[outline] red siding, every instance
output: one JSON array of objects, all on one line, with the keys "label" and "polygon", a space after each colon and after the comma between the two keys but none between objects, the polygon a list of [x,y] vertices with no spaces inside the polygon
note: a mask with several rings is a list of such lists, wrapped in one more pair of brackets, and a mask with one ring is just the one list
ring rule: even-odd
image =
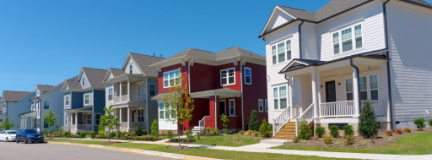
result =
[{"label": "red siding", "polygon": [[209,96],[209,117],[206,118],[206,127],[215,128],[215,101],[217,102],[219,98],[217,96],[215,99],[215,96],[211,96],[210,98]]},{"label": "red siding", "polygon": [[216,73],[218,72],[216,67],[214,66],[203,64],[198,63],[194,63],[194,65],[190,67],[191,87],[191,92],[196,92],[201,91],[210,90],[220,87],[217,84],[219,81],[218,77]]},{"label": "red siding", "polygon": [[189,122],[184,121],[183,129],[186,130],[192,129],[195,126],[199,126],[199,120],[201,120],[204,116],[208,116],[209,114],[209,100],[207,99],[201,98],[198,98],[194,99],[195,108],[193,112],[192,113],[193,116],[191,121]]},{"label": "red siding", "polygon": [[[267,91],[266,86],[267,80],[266,71],[266,67],[261,65],[246,63],[244,67],[243,65],[243,71],[245,66],[251,68],[252,76],[252,85],[244,84],[243,85],[244,110],[245,130],[248,130],[248,127],[250,114],[252,110],[256,110],[258,113],[258,119],[261,124],[262,119],[266,119],[268,122],[268,112],[265,112],[265,99],[267,99]],[[263,112],[259,112],[258,103],[258,99],[263,99],[263,104],[264,108]]]},{"label": "red siding", "polygon": [[161,70],[162,71],[158,73],[158,93],[162,93],[170,91],[169,90],[168,88],[164,88],[163,83],[163,73],[167,71],[175,70],[176,69],[181,68],[181,75],[183,78],[184,84],[185,86],[188,82],[187,65],[187,61],[185,66],[183,66],[180,64],[178,64],[162,68]]},{"label": "red siding", "polygon": [[[240,62],[237,62],[237,64],[235,67],[233,63],[224,64],[219,66],[217,66],[217,73],[214,74],[217,74],[217,80],[216,84],[218,87],[216,88],[228,88],[233,89],[239,91],[241,91],[240,71]],[[231,85],[226,85],[222,87],[220,83],[220,77],[221,79],[220,71],[224,69],[228,69],[230,68],[235,68],[235,84]]]},{"label": "red siding", "polygon": [[[226,111],[227,118],[229,119],[228,125],[228,129],[241,129],[242,127],[242,119],[241,114],[242,116],[241,107],[241,98],[235,97],[231,97],[233,98],[226,98],[218,100],[220,101],[225,101],[226,105],[225,111]],[[234,99],[235,101],[235,114],[234,116],[230,116],[229,113],[229,101],[230,99]],[[219,103],[217,103],[218,105],[217,109],[218,121],[217,126],[218,124],[218,129],[223,129],[223,122],[221,119],[220,108]]]}]

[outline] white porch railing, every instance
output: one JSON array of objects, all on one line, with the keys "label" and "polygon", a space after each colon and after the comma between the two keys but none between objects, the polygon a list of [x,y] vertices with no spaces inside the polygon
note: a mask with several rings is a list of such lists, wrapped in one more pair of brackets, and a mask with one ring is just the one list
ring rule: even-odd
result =
[{"label": "white porch railing", "polygon": [[78,130],[92,130],[92,125],[90,124],[78,124]]},{"label": "white porch railing", "polygon": [[277,132],[279,132],[280,129],[289,121],[290,117],[290,106],[286,107],[274,120],[273,118],[273,136],[275,136]]},{"label": "white porch railing", "polygon": [[130,101],[135,102],[146,102],[145,95],[131,95],[130,100]]},{"label": "white porch railing", "polygon": [[302,107],[297,105],[296,105],[294,106],[293,107],[293,115],[292,113],[293,117],[291,118],[296,118],[300,116],[302,112]]},{"label": "white porch railing", "polygon": [[129,122],[120,122],[120,129],[123,130],[127,129],[127,123]]},{"label": "white porch railing", "polygon": [[120,102],[120,96],[114,96],[114,102]]},{"label": "white porch railing", "polygon": [[320,117],[330,117],[347,116],[351,116],[355,114],[355,110],[354,103],[353,101],[339,101],[335,102],[321,103],[320,112]]},{"label": "white porch railing", "polygon": [[146,126],[145,122],[132,122],[130,126],[130,128],[134,128],[133,129],[137,127],[139,125],[141,126],[139,127],[143,130],[147,129],[146,128]]},{"label": "white porch railing", "polygon": [[[383,116],[386,115],[386,108],[381,100],[369,100],[372,104],[372,105],[374,108],[375,115],[379,116]],[[362,108],[364,104],[364,102],[366,100],[362,100],[361,103]]]},{"label": "white porch railing", "polygon": [[205,121],[206,117],[210,117],[209,116],[205,116],[200,120],[199,121],[199,133],[200,135],[205,128]]},{"label": "white porch railing", "polygon": [[295,125],[296,123],[295,129],[296,127],[296,136],[298,136],[298,125],[299,127],[298,122],[301,121],[306,120],[308,124],[312,122],[314,117],[314,112],[313,107],[314,109],[314,103],[312,103],[297,119],[296,117],[296,121]]}]

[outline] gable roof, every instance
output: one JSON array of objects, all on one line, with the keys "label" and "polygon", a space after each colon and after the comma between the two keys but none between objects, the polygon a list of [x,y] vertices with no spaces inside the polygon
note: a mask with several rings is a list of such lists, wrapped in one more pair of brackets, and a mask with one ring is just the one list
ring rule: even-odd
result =
[{"label": "gable roof", "polygon": [[102,69],[90,68],[82,67],[82,71],[84,72],[86,76],[88,81],[89,81],[91,87],[94,88],[105,88],[105,85],[102,83],[107,70]]},{"label": "gable roof", "polygon": [[111,74],[112,74],[114,78],[119,76],[124,75],[126,74],[124,70],[115,68],[108,68],[104,77],[104,82],[107,81]]},{"label": "gable roof", "polygon": [[128,53],[137,64],[145,76],[157,77],[158,75],[158,73],[156,69],[152,67],[148,66],[156,62],[158,62],[164,59],[165,58],[140,54],[134,53]]},{"label": "gable roof", "polygon": [[[65,86],[67,86],[70,88],[68,89],[67,90],[78,90],[82,89],[82,87],[78,81],[76,80],[66,80],[65,82]],[[67,88],[63,88],[65,91],[66,89]]]},{"label": "gable roof", "polygon": [[0,112],[2,112],[3,106],[2,102],[1,104],[2,100],[2,97],[0,97]]},{"label": "gable roof", "polygon": [[[278,8],[284,11],[294,17],[294,20],[293,20],[279,26],[284,26],[296,20],[302,20],[314,23],[320,23],[328,19],[350,10],[373,1],[375,0],[332,0],[315,12],[306,11],[301,9],[294,8],[278,5],[274,8]],[[401,1],[428,8],[432,9],[432,4],[421,0],[401,0]],[[280,28],[281,27],[277,27],[273,29],[265,32],[266,28],[264,28],[259,38],[260,38],[269,33]]]},{"label": "gable roof", "polygon": [[215,53],[208,51],[192,48],[190,48],[174,55],[156,63],[155,63],[150,66],[157,66],[166,62],[172,61],[184,58],[196,59],[207,60],[205,61],[216,62],[221,61],[233,58],[240,57],[245,57],[258,60],[265,61],[265,57],[238,47],[232,47],[223,50],[219,52]]},{"label": "gable roof", "polygon": [[18,101],[23,98],[27,96],[32,93],[34,92],[20,91],[3,91],[3,100],[7,102],[14,102]]},{"label": "gable roof", "polygon": [[55,86],[49,85],[36,85],[36,90],[37,88],[40,92],[41,93],[52,90]]}]

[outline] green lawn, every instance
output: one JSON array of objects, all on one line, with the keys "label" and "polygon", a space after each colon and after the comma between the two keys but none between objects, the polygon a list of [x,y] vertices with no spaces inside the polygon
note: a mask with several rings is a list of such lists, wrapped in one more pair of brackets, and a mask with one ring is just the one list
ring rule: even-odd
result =
[{"label": "green lawn", "polygon": [[[252,160],[260,160],[264,159],[269,160],[273,159],[276,160],[284,159],[301,160],[323,160],[336,159],[334,158],[328,158],[313,156],[306,156],[288,155],[265,153],[254,153],[244,152],[230,151],[216,150],[200,148],[191,148],[187,150],[180,150],[176,151],[168,150],[166,145],[143,144],[131,143],[117,143],[115,144],[105,145],[108,146],[137,149],[157,151],[187,155],[206,157],[212,158],[241,160],[245,159]],[[103,145],[104,141],[84,140],[50,140],[47,142],[64,142],[86,144]]]},{"label": "green lawn", "polygon": [[234,135],[216,136],[201,136],[199,141],[197,141],[193,144],[213,145],[220,146],[231,146],[235,147],[240,146],[254,144],[259,143],[259,138],[255,137],[251,137],[243,136],[236,134],[232,134]]},{"label": "green lawn", "polygon": [[341,148],[319,147],[312,147],[290,146],[291,147],[285,146],[273,147],[273,149],[290,149],[303,150],[324,151],[345,152],[368,153],[391,154],[417,155],[428,154],[432,154],[432,132],[423,133],[401,137],[398,142],[383,146],[372,148],[357,149],[349,148]]}]

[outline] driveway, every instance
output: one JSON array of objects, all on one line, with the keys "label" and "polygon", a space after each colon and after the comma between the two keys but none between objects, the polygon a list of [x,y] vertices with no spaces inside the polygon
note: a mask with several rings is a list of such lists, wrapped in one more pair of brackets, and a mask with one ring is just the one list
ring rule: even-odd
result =
[{"label": "driveway", "polygon": [[0,142],[0,160],[60,160],[58,159],[65,160],[89,159],[114,160],[124,159],[131,160],[141,160],[145,159],[152,160],[168,160],[170,159],[145,155],[116,151],[94,148],[66,145],[52,144],[48,143],[38,144],[40,143],[32,144],[27,144],[11,142]]}]

